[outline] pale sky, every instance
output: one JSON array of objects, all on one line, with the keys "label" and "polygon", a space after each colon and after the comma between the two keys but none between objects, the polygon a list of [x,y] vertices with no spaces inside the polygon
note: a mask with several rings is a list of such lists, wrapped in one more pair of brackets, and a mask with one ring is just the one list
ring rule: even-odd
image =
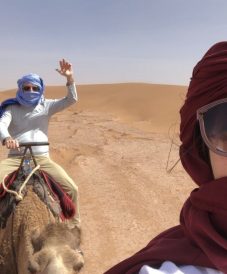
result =
[{"label": "pale sky", "polygon": [[23,75],[32,72],[39,74],[44,80],[46,85],[63,85],[66,81],[54,71],[58,64],[58,60],[64,57],[72,63],[78,84],[130,82],[160,83],[165,84],[188,85],[193,67],[211,45],[220,41],[227,40],[227,0],[221,0],[73,0],[0,0],[0,73],[1,77],[0,90],[15,88],[17,79]]}]

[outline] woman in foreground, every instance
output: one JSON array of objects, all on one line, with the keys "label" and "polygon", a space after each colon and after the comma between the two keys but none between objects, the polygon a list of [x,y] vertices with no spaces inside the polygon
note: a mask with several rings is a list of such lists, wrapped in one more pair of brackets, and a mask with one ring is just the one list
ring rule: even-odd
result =
[{"label": "woman in foreground", "polygon": [[131,257],[125,260],[108,270],[105,274],[201,274],[218,274],[227,273],[227,42],[220,42],[211,47],[198,64],[195,66],[184,104],[180,111],[181,118],[180,133],[181,144],[179,153],[184,168],[198,186],[190,195],[184,205],[180,214],[180,224],[162,233],[152,240],[147,246]]}]

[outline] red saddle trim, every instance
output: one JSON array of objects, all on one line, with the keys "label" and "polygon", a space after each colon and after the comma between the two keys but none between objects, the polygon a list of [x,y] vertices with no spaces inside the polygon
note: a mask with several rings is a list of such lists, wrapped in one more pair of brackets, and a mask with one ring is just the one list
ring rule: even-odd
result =
[{"label": "red saddle trim", "polygon": [[[18,169],[14,171],[9,174],[5,179],[5,184],[8,189],[16,178],[18,174],[19,169]],[[7,193],[6,192],[4,189],[2,184],[0,184],[0,198],[5,197],[3,196]]]},{"label": "red saddle trim", "polygon": [[62,211],[63,216],[60,217],[63,219],[70,219],[75,215],[76,211],[75,205],[72,201],[72,200],[69,196],[63,189],[60,184],[53,179],[48,173],[42,170],[39,170],[39,171],[50,190],[54,195],[54,196],[58,198]]},{"label": "red saddle trim", "polygon": [[[71,199],[68,195],[63,189],[60,184],[53,179],[48,173],[42,170],[39,170],[40,175],[41,175],[52,194],[53,194],[54,198],[58,200],[60,204],[62,211],[61,218],[62,220],[66,219],[70,219],[75,215],[76,211],[75,205]],[[5,185],[9,188],[17,177],[19,169],[17,169],[8,175],[5,180]],[[3,196],[7,193],[4,189],[2,184],[0,184],[0,198],[5,197]]]}]

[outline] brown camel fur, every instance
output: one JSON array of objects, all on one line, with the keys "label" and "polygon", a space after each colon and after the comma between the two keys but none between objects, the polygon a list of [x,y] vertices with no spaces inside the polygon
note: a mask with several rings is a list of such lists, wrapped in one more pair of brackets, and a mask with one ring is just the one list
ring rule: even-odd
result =
[{"label": "brown camel fur", "polygon": [[[65,223],[60,224],[56,222],[53,216],[44,204],[33,191],[29,189],[26,196],[24,198],[17,206],[15,211],[9,218],[5,229],[0,229],[0,274],[28,274],[32,273],[43,274],[49,274],[53,273],[57,274],[56,268],[62,268],[61,274],[75,274],[83,265],[83,257],[81,253],[78,249],[80,242],[80,231],[78,227],[73,230],[68,229]],[[27,270],[29,266],[31,271]]]}]

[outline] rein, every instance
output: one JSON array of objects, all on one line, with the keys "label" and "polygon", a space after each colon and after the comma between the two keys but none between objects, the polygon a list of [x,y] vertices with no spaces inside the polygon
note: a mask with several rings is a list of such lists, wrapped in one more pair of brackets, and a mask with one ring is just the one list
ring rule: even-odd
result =
[{"label": "rein", "polygon": [[17,201],[19,201],[23,200],[23,197],[22,192],[32,175],[40,168],[40,165],[37,165],[31,172],[21,186],[18,192],[17,192],[13,190],[8,189],[5,184],[5,179],[7,178],[7,174],[4,178],[2,184],[5,191],[15,196]]},{"label": "rein", "polygon": [[16,201],[20,201],[24,199],[23,198],[22,192],[32,175],[40,168],[40,165],[38,165],[34,156],[32,149],[32,145],[35,145],[31,143],[27,143],[27,145],[24,150],[22,158],[20,165],[18,169],[18,171],[22,169],[22,166],[25,159],[27,150],[29,150],[31,157],[35,165],[35,167],[30,173],[25,180],[21,186],[18,192],[8,189],[5,184],[5,180],[7,177],[7,175],[4,176],[2,184],[5,191],[15,196],[16,197]]}]

